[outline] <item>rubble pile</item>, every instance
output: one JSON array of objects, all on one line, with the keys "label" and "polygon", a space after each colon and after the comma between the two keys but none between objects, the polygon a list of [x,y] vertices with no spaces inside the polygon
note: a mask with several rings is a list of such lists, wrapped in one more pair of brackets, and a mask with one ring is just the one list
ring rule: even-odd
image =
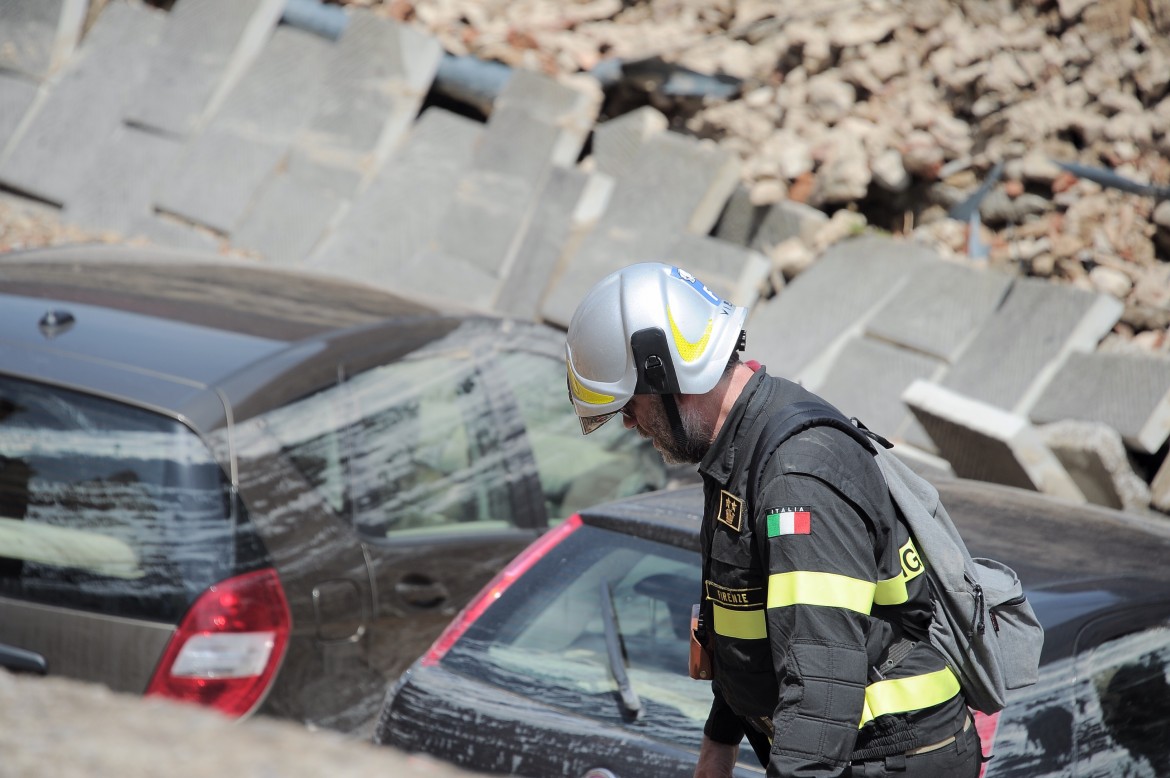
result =
[{"label": "rubble pile", "polygon": [[[720,89],[680,97],[662,89],[663,71],[644,68],[644,102],[663,112],[674,129],[710,139],[737,152],[753,203],[764,206],[787,197],[827,211],[854,210],[873,226],[921,239],[953,257],[988,261],[1012,271],[1106,292],[1126,302],[1126,314],[1107,344],[1170,353],[1170,2],[1163,0],[921,0],[805,0],[799,3],[758,0],[583,0],[576,2],[541,0],[347,0],[427,27],[450,52],[565,76],[600,71],[607,62],[658,62],[698,75],[736,80],[738,87],[730,98]],[[1114,174],[1127,191],[1070,172],[1061,162]],[[975,220],[952,216],[986,182]],[[611,96],[602,118],[632,106]]]}]

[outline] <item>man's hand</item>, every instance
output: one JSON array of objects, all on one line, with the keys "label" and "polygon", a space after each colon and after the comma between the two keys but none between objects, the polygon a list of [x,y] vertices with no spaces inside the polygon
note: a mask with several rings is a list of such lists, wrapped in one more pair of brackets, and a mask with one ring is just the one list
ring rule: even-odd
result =
[{"label": "man's hand", "polygon": [[694,778],[730,778],[738,756],[739,746],[719,743],[704,736],[702,742],[694,776]]}]

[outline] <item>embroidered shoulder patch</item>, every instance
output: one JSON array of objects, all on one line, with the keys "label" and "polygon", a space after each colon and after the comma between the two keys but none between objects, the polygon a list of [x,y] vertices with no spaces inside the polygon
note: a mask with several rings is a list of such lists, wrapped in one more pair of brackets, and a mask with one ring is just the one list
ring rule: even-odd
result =
[{"label": "embroidered shoulder patch", "polygon": [[737,533],[741,531],[742,524],[743,500],[725,490],[721,490],[719,508],[717,519],[729,527]]},{"label": "embroidered shoulder patch", "polygon": [[784,535],[807,535],[811,533],[812,508],[807,506],[787,506],[770,508],[766,516],[767,522],[767,534],[769,538]]}]

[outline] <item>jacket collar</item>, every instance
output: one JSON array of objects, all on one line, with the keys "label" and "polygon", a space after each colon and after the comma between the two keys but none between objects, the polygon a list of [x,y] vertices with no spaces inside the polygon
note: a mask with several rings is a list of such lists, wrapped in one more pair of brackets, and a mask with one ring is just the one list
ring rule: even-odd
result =
[{"label": "jacket collar", "polygon": [[755,426],[755,421],[767,404],[767,396],[772,393],[764,390],[766,374],[764,367],[760,367],[744,386],[705,457],[698,465],[698,473],[725,485],[735,470],[737,447],[745,443],[750,447],[753,441],[740,440],[740,429],[750,430]]}]

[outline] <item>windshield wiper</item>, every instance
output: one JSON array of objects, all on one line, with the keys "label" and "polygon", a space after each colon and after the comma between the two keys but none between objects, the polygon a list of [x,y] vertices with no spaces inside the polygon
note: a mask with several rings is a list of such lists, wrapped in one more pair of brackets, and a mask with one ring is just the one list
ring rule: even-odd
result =
[{"label": "windshield wiper", "polygon": [[602,581],[600,588],[601,615],[604,626],[609,668],[612,676],[618,687],[621,704],[624,711],[635,720],[640,719],[644,712],[643,706],[629,679],[626,669],[626,653],[620,634],[615,610],[613,604],[611,590],[608,581]]}]

